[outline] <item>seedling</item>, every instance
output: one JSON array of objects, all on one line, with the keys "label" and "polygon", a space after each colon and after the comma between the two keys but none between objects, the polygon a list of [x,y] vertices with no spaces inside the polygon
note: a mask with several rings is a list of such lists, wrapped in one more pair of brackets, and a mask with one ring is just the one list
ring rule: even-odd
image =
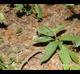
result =
[{"label": "seedling", "polygon": [[22,28],[17,28],[16,33],[18,34],[22,32]]},{"label": "seedling", "polygon": [[65,4],[66,7],[70,8],[74,6],[76,4]]},{"label": "seedling", "polygon": [[22,12],[22,10],[24,7],[24,5],[22,4],[15,4],[15,6],[16,10]]},{"label": "seedling", "polygon": [[8,66],[9,65],[11,65],[15,60],[13,58],[9,58]]},{"label": "seedling", "polygon": [[[80,64],[80,60],[77,53],[71,50],[69,50],[69,44],[63,43],[66,42],[72,42],[72,46],[75,47],[79,47],[80,45],[80,36],[76,36],[72,34],[69,35],[63,34],[58,35],[60,32],[65,30],[64,26],[62,25],[59,26],[55,28],[51,28],[47,26],[40,26],[37,31],[38,33],[38,37],[34,39],[35,42],[40,43],[46,43],[47,41],[48,45],[45,47],[45,51],[41,59],[41,64],[45,63],[46,62],[50,59],[53,54],[55,54],[56,50],[60,49],[60,53],[59,56],[61,61],[64,65],[69,65],[72,61],[77,64]],[[69,67],[69,69],[72,68],[68,66],[67,66],[67,70],[68,68]],[[65,69],[65,66],[64,67]]]},{"label": "seedling", "polygon": [[0,39],[0,46],[4,41],[2,37],[1,36]]},{"label": "seedling", "polygon": [[34,9],[36,17],[38,20],[39,21],[43,20],[42,19],[42,11],[39,5],[38,4],[34,4]]},{"label": "seedling", "polygon": [[3,61],[2,57],[0,57],[0,70],[12,70],[16,69],[12,66],[10,65],[14,62],[13,61],[10,57],[9,61],[9,64],[5,64]]},{"label": "seedling", "polygon": [[6,68],[2,58],[0,55],[0,70],[4,70],[2,69]]},{"label": "seedling", "polygon": [[28,15],[32,13],[32,9],[30,5],[26,4],[15,4],[15,6],[16,10],[20,12],[24,12]]},{"label": "seedling", "polygon": [[5,16],[4,13],[0,12],[0,23],[1,23],[5,20]]},{"label": "seedling", "polygon": [[22,13],[23,12],[24,12],[28,15],[32,13],[34,12],[32,11],[34,11],[35,15],[39,22],[40,21],[42,20],[42,11],[39,5],[38,4],[34,4],[34,10],[33,8],[33,7],[32,7],[28,4],[15,4],[15,6],[16,10]]}]

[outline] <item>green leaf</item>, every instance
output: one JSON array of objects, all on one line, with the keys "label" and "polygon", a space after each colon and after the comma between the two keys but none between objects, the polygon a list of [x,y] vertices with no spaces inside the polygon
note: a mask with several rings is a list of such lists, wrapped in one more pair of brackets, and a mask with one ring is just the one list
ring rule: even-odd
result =
[{"label": "green leaf", "polygon": [[71,41],[75,44],[75,48],[76,47],[80,46],[80,36],[78,36],[70,34],[71,35],[63,35],[59,37],[59,40],[66,41]]},{"label": "green leaf", "polygon": [[43,56],[42,55],[41,63],[43,63],[47,61],[52,55],[56,50],[56,49],[58,45],[58,41],[53,41],[55,42],[50,42],[45,49],[45,52]]},{"label": "green leaf", "polygon": [[75,47],[79,47],[80,45],[80,36],[76,36],[74,40],[75,46]]},{"label": "green leaf", "polygon": [[5,65],[2,59],[2,57],[0,57],[0,70],[3,70],[5,67]]},{"label": "green leaf", "polygon": [[16,70],[14,66],[8,65],[5,66],[7,67],[2,70]]},{"label": "green leaf", "polygon": [[2,22],[6,19],[5,18],[4,14],[0,12],[0,22]]},{"label": "green leaf", "polygon": [[53,31],[55,35],[61,31],[64,30],[64,26],[65,25],[61,24],[59,25],[55,28],[52,28],[52,32]]},{"label": "green leaf", "polygon": [[63,66],[64,70],[69,70],[70,69],[70,65],[66,65],[64,64]]},{"label": "green leaf", "polygon": [[73,4],[65,4],[66,7],[73,7],[75,5]]},{"label": "green leaf", "polygon": [[29,15],[32,13],[32,9],[30,5],[28,4],[24,4],[24,9],[28,16]]},{"label": "green leaf", "polygon": [[18,34],[22,32],[22,28],[17,27],[16,32]]},{"label": "green leaf", "polygon": [[9,61],[8,65],[11,65],[14,61],[14,59],[13,58],[9,58]]},{"label": "green leaf", "polygon": [[51,40],[53,40],[53,38],[45,36],[43,37],[35,38],[34,41],[38,43],[47,42]]},{"label": "green leaf", "polygon": [[39,20],[42,19],[42,11],[39,5],[38,4],[34,4],[34,8],[36,15],[36,16]]},{"label": "green leaf", "polygon": [[71,35],[63,35],[59,37],[59,40],[66,41],[72,41],[73,42],[74,41],[76,37],[74,35],[70,34]]},{"label": "green leaf", "polygon": [[0,64],[4,64],[1,56],[0,59]]},{"label": "green leaf", "polygon": [[69,51],[70,56],[73,61],[78,64],[80,63],[79,60],[80,60],[76,52],[72,51]]},{"label": "green leaf", "polygon": [[51,31],[53,30],[47,26],[40,26],[38,29],[38,33],[41,34],[49,36],[53,36],[55,34]]},{"label": "green leaf", "polygon": [[17,11],[21,11],[22,13],[22,9],[24,8],[24,5],[22,4],[15,4],[16,8]]},{"label": "green leaf", "polygon": [[80,66],[70,66],[70,70],[80,70]]},{"label": "green leaf", "polygon": [[67,46],[63,45],[61,45],[60,48],[61,49],[60,52],[60,58],[63,64],[69,64],[71,60],[69,54]]}]

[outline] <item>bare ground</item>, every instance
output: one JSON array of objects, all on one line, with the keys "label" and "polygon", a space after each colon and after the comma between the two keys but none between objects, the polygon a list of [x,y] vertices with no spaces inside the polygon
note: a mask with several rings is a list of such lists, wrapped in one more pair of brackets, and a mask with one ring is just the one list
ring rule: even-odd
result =
[{"label": "bare ground", "polygon": [[[20,69],[19,68],[21,64],[21,62],[23,62],[29,55],[30,54],[36,50],[44,50],[45,47],[39,47],[33,46],[33,40],[32,40],[35,35],[36,37],[36,31],[39,26],[43,25],[47,25],[51,27],[55,27],[59,25],[61,23],[65,25],[65,27],[69,26],[71,27],[67,30],[66,34],[67,32],[67,34],[72,33],[76,35],[80,35],[80,18],[78,18],[76,17],[71,20],[67,20],[67,18],[71,17],[73,14],[68,8],[63,5],[65,4],[55,4],[51,6],[48,6],[44,4],[40,4],[41,7],[43,11],[43,15],[44,17],[42,21],[43,22],[37,22],[37,20],[38,19],[34,18],[34,14],[28,15],[30,16],[25,15],[24,14],[21,18],[17,17],[15,13],[16,13],[15,8],[10,8],[5,6],[4,9],[4,11],[6,15],[6,20],[5,22],[7,26],[7,29],[3,28],[0,28],[0,35],[3,39],[4,41],[0,46],[0,55],[3,56],[5,63],[7,63],[9,58],[11,57],[15,59],[15,60],[17,62],[12,65],[16,67],[16,69]],[[48,62],[42,65],[40,65],[40,59],[42,55],[43,54],[39,54],[34,57],[30,60],[28,64],[25,65],[23,69],[26,70],[63,70],[62,64],[60,60],[58,55],[59,55],[58,51]],[[74,8],[75,13],[80,14],[80,6],[76,5]],[[22,28],[22,32],[20,34],[16,34],[16,29],[18,28]],[[78,16],[80,16],[79,14]]]}]

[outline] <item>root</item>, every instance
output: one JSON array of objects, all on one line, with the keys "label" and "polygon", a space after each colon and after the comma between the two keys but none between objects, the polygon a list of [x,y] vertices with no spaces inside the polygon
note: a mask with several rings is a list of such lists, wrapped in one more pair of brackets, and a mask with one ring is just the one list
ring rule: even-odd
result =
[{"label": "root", "polygon": [[40,53],[43,53],[45,51],[43,50],[36,50],[31,53],[33,54],[31,54],[24,60],[19,69],[20,70],[22,70],[25,65],[28,64],[29,60],[35,56],[36,55]]}]

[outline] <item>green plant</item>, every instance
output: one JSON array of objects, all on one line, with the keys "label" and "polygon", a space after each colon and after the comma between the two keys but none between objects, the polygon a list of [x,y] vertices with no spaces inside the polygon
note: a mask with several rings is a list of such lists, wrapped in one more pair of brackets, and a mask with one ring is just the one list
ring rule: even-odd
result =
[{"label": "green plant", "polygon": [[22,12],[26,12],[27,14],[28,15],[32,13],[32,9],[30,5],[26,4],[15,4],[15,7],[17,11]]},{"label": "green plant", "polygon": [[22,28],[17,28],[16,33],[18,34],[22,32]]},{"label": "green plant", "polygon": [[6,68],[4,63],[2,59],[2,57],[0,57],[0,70],[2,70]]},{"label": "green plant", "polygon": [[[42,11],[39,5],[40,4],[35,4],[32,6],[31,6],[28,4],[15,4],[15,7],[17,11],[22,12],[26,12],[27,14],[28,15],[32,13],[33,13],[34,10],[35,15],[39,22],[40,21],[42,20]],[[33,8],[33,6],[34,6],[34,7]]]},{"label": "green plant", "polygon": [[0,23],[1,23],[5,20],[5,16],[4,13],[0,12]]},{"label": "green plant", "polygon": [[56,51],[58,49],[60,49],[60,51],[59,55],[60,59],[64,66],[63,65],[64,69],[70,69],[71,67],[69,65],[71,61],[72,63],[72,61],[76,63],[76,64],[80,64],[80,61],[78,56],[77,53],[71,50],[68,50],[70,46],[68,45],[70,44],[66,45],[68,44],[64,42],[72,42],[72,47],[79,47],[80,45],[80,36],[76,36],[72,34],[68,35],[64,34],[58,34],[66,29],[64,27],[63,25],[60,25],[55,28],[51,28],[47,26],[40,26],[37,31],[38,33],[38,37],[37,37],[33,40],[38,43],[46,43],[47,41],[48,44],[45,49],[44,55],[42,56],[41,60],[41,64],[42,64],[48,61],[51,57]]},{"label": "green plant", "polygon": [[66,7],[70,8],[74,6],[76,4],[65,4]]},{"label": "green plant", "polygon": [[0,43],[1,45],[4,41],[2,37],[0,37]]},{"label": "green plant", "polygon": [[9,58],[8,66],[9,65],[10,65],[14,62],[16,61],[12,58]]},{"label": "green plant", "polygon": [[9,59],[9,64],[5,64],[3,61],[2,57],[0,57],[0,70],[12,70],[16,69],[12,66],[10,65],[14,62],[12,58]]},{"label": "green plant", "polygon": [[36,17],[38,20],[39,21],[43,20],[42,19],[42,11],[39,5],[38,4],[34,4],[34,9]]}]

